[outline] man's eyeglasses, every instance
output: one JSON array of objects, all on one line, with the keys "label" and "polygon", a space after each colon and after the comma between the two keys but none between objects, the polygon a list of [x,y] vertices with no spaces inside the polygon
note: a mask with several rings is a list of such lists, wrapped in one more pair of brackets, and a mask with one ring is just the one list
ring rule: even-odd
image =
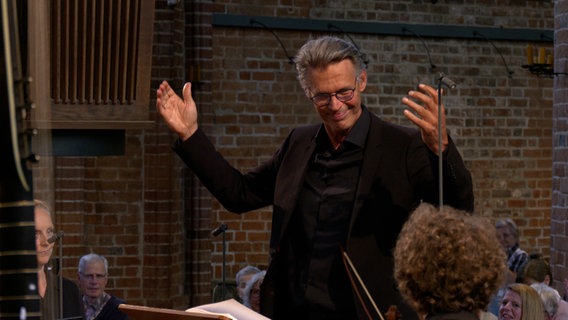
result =
[{"label": "man's eyeglasses", "polygon": [[343,89],[339,91],[332,93],[319,93],[314,95],[309,99],[318,107],[323,107],[328,106],[331,102],[332,97],[335,96],[338,101],[343,102],[347,102],[353,98],[357,83],[357,79],[355,79],[355,87],[348,89]]},{"label": "man's eyeglasses", "polygon": [[80,273],[80,276],[85,278],[91,280],[99,281],[105,278],[106,278],[107,275],[105,274],[88,274]]}]

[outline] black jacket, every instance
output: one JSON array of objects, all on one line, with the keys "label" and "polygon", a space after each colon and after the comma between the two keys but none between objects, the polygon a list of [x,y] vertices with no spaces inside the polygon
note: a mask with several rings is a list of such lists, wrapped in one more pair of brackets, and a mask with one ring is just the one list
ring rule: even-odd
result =
[{"label": "black jacket", "polygon": [[[438,204],[438,158],[422,143],[420,131],[384,122],[372,114],[361,171],[350,223],[347,251],[357,270],[377,305],[384,313],[391,304],[398,305],[405,319],[414,319],[414,312],[402,302],[394,281],[392,251],[398,235],[410,212],[422,201]],[[262,313],[274,319],[279,319],[278,314],[273,314],[274,309],[285,310],[286,306],[278,306],[278,276],[286,271],[287,266],[279,263],[278,248],[296,204],[298,193],[301,188],[308,163],[316,146],[315,136],[321,125],[311,125],[293,130],[276,153],[269,160],[246,174],[242,174],[231,166],[218,152],[200,129],[184,143],[179,141],[173,148],[224,207],[231,212],[240,213],[271,205],[273,206],[272,226],[270,245],[272,260],[262,285],[261,302]],[[473,193],[471,176],[451,139],[443,156],[444,192],[444,203],[468,211],[473,211]]]}]

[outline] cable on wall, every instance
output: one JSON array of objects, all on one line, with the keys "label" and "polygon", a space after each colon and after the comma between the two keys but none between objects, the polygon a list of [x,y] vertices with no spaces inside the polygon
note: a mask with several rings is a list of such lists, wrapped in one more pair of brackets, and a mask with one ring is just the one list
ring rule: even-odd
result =
[{"label": "cable on wall", "polygon": [[430,65],[431,69],[431,71],[434,71],[436,69],[436,65],[434,65],[431,58],[430,51],[428,47],[423,39],[419,34],[412,30],[405,27],[402,28],[403,33],[405,33],[407,32],[412,34],[418,38],[419,39],[426,50]]},{"label": "cable on wall", "polygon": [[475,35],[484,39],[488,42],[490,43],[500,56],[508,73],[508,77],[511,78],[514,72],[515,71],[510,70],[501,52],[495,45],[491,40],[484,35],[475,30],[473,32],[474,37]]},{"label": "cable on wall", "polygon": [[290,64],[294,64],[294,60],[292,56],[289,55],[284,45],[278,36],[273,30],[263,23],[259,21],[254,19],[250,19],[250,24],[252,25],[257,24],[270,31],[279,43],[284,52],[285,55],[289,61]]},{"label": "cable on wall", "polygon": [[[334,24],[330,23],[327,24],[328,29],[338,31],[349,38],[352,43],[357,49],[360,53],[361,51],[359,47],[355,42],[351,36],[341,28]],[[368,68],[368,66],[369,61],[366,57],[366,54],[364,57],[365,57],[363,61]]]}]

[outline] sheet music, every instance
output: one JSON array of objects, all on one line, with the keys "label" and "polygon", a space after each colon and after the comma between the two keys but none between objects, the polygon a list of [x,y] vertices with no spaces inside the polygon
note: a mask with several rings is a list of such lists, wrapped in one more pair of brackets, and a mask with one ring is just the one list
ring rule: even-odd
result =
[{"label": "sheet music", "polygon": [[199,306],[191,308],[186,310],[188,312],[200,313],[209,314],[222,315],[234,320],[270,320],[270,319],[256,312],[240,303],[234,299],[231,299],[223,301]]}]

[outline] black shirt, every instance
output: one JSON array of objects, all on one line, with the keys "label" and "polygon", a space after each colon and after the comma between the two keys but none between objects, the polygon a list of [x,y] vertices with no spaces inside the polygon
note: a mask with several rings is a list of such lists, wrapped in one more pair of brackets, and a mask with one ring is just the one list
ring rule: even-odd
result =
[{"label": "black shirt", "polygon": [[289,290],[286,295],[287,302],[294,308],[286,311],[289,315],[301,315],[311,319],[354,319],[356,315],[351,287],[341,256],[340,247],[345,245],[354,199],[359,181],[360,169],[363,158],[365,143],[370,123],[370,116],[367,110],[363,107],[362,114],[346,138],[336,151],[332,146],[323,125],[318,132],[316,138],[317,146],[311,158],[289,227],[289,237],[283,240],[282,246],[289,267],[287,281]]}]

